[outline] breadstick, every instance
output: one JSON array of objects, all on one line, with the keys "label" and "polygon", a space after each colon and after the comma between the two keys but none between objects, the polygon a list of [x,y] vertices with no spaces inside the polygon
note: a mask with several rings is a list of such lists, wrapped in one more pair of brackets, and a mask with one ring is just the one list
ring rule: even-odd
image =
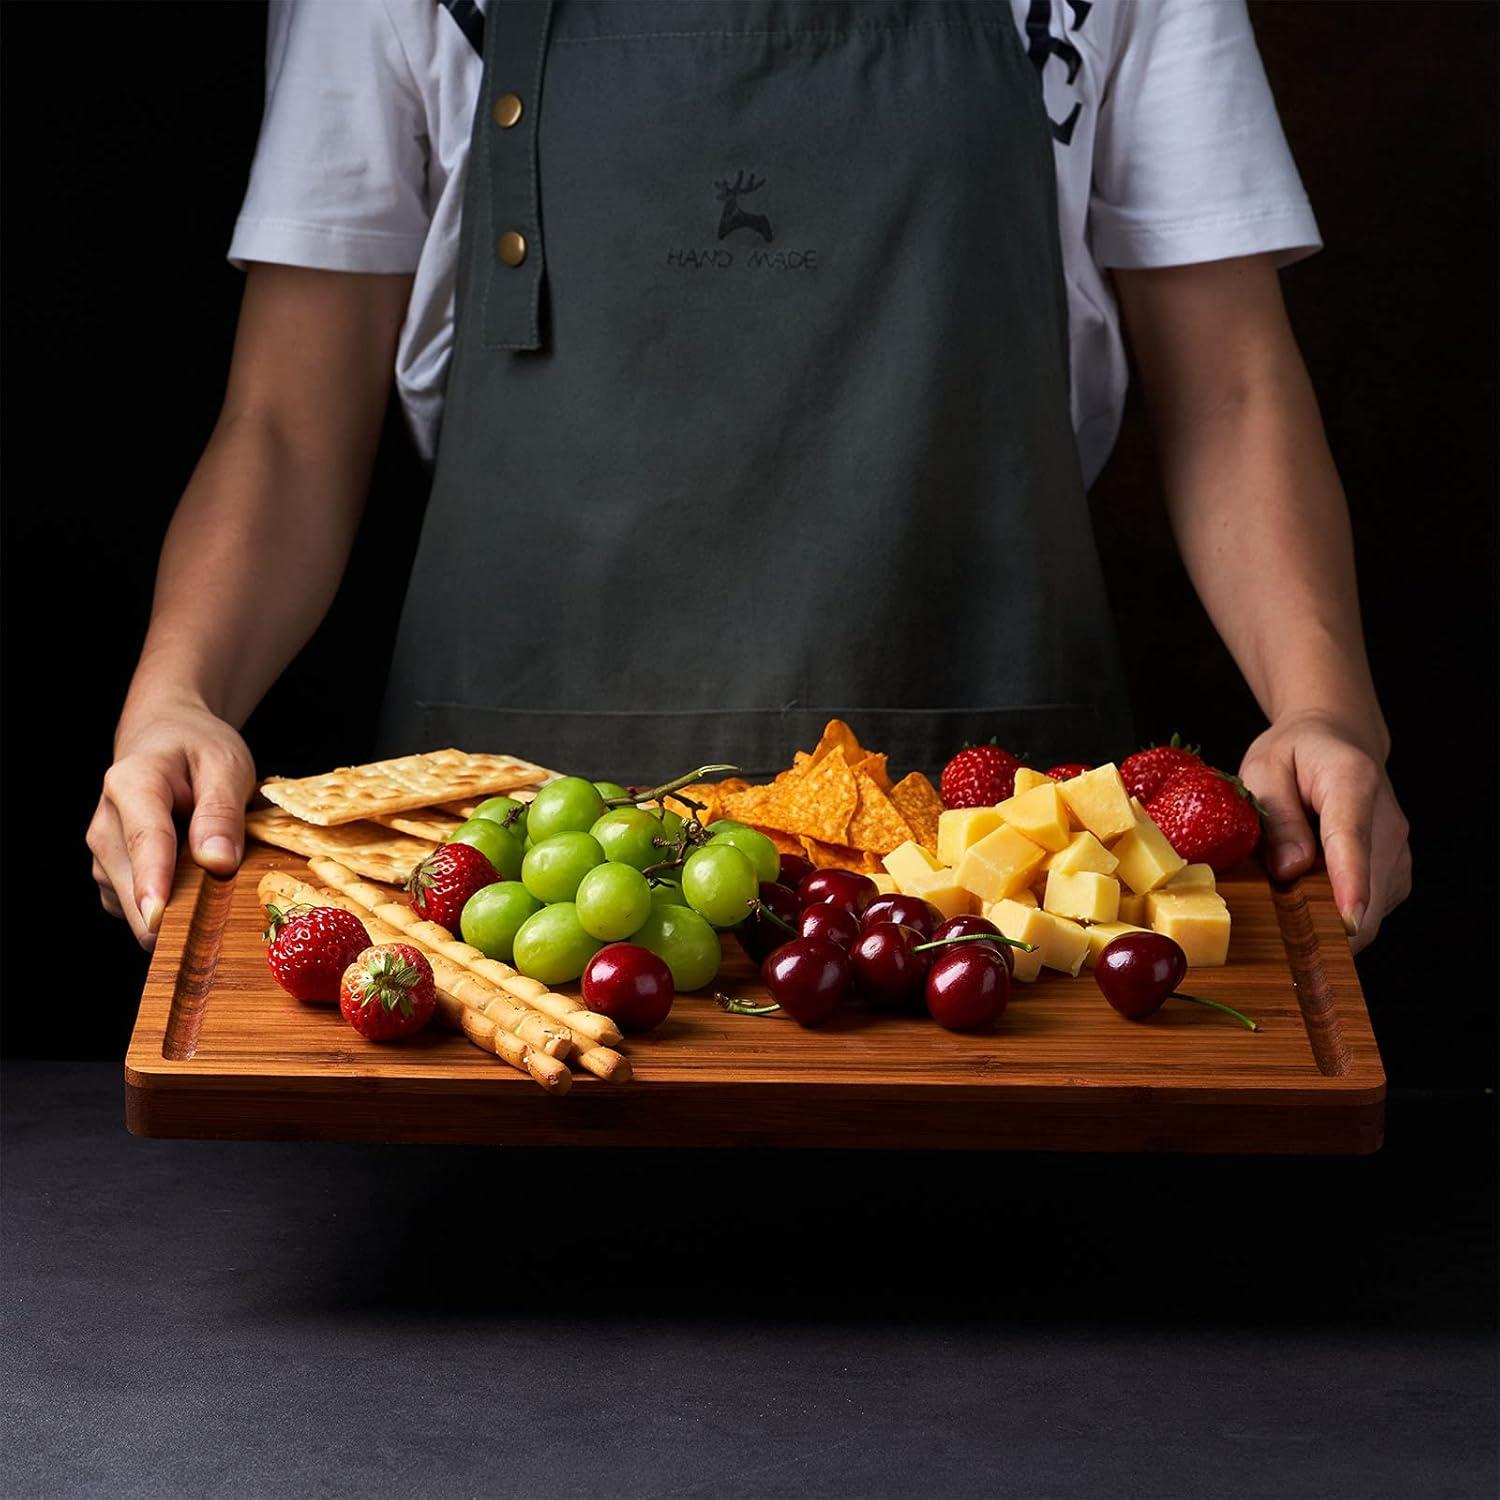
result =
[{"label": "breadstick", "polygon": [[434,953],[399,930],[373,918],[338,893],[324,890],[284,872],[270,871],[261,878],[257,893],[263,904],[273,895],[298,904],[342,906],[360,916],[373,943],[407,942],[423,951],[432,967],[438,993],[440,1013],[447,1023],[465,1031],[472,1041],[531,1076],[548,1091],[559,1094],[569,1089],[572,1075],[562,1062],[496,1022],[496,1018],[480,1010],[480,1017],[491,1022],[493,1030],[465,1025],[465,1015],[477,1008],[464,996],[480,989],[487,1001],[497,998],[491,988],[439,954]]},{"label": "breadstick", "polygon": [[337,890],[384,921],[412,932],[453,960],[532,1009],[543,1012],[576,1033],[581,1033],[608,1049],[619,1045],[623,1037],[612,1019],[579,1007],[574,999],[548,991],[541,982],[522,975],[506,964],[486,958],[481,951],[464,943],[436,924],[425,923],[409,905],[391,900],[388,893],[379,886],[363,880],[337,860],[314,857],[308,865],[323,884]]}]

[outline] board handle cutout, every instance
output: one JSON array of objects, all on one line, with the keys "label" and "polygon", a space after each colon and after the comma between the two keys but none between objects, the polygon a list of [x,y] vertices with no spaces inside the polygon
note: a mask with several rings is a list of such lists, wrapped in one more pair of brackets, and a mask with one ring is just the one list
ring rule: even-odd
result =
[{"label": "board handle cutout", "polygon": [[196,1051],[209,995],[213,985],[237,876],[220,877],[205,873],[201,879],[175,984],[162,1046],[163,1058],[179,1061],[191,1059]]},{"label": "board handle cutout", "polygon": [[1347,1075],[1352,1065],[1352,1058],[1341,1025],[1308,902],[1300,882],[1282,884],[1272,880],[1271,887],[1280,930],[1313,1055],[1320,1074],[1333,1077]]}]

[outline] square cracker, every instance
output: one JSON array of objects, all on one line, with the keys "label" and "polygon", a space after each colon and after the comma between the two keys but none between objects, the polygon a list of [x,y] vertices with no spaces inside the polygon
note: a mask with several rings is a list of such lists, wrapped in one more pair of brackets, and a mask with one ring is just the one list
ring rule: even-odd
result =
[{"label": "square cracker", "polygon": [[452,748],[351,767],[300,779],[273,778],[262,785],[261,792],[270,801],[308,823],[324,827],[438,804],[488,796],[552,779],[555,773],[512,756],[465,752]]},{"label": "square cracker", "polygon": [[322,856],[335,859],[366,878],[400,886],[404,884],[413,867],[432,851],[436,844],[363,821],[322,828],[303,822],[277,807],[249,812],[246,817],[246,831],[263,842],[308,857]]}]

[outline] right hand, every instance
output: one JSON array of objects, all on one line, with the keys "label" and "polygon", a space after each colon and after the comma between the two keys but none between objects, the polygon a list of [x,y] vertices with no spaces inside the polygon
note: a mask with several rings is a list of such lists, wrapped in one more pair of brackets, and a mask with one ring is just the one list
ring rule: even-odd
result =
[{"label": "right hand", "polygon": [[195,861],[213,874],[228,875],[239,865],[244,845],[244,808],[255,782],[254,762],[240,734],[197,699],[165,705],[133,705],[117,731],[114,762],[104,776],[102,795],[86,836],[103,905],[113,915],[123,917],[142,946],[150,950],[172,887],[178,845],[173,813],[192,811],[187,840]]}]

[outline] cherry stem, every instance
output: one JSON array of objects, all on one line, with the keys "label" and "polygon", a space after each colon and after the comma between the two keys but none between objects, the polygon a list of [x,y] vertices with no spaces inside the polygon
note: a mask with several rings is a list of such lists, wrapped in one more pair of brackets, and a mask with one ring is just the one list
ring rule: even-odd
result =
[{"label": "cherry stem", "polygon": [[633,805],[649,801],[658,801],[665,796],[693,783],[700,781],[708,775],[738,772],[738,766],[724,764],[713,764],[700,767],[653,788],[619,798],[606,799],[604,805],[608,808]]},{"label": "cherry stem", "polygon": [[797,928],[770,908],[765,902],[753,897],[747,904],[752,915],[759,915],[796,938],[799,934]]},{"label": "cherry stem", "polygon": [[1233,1018],[1253,1033],[1260,1030],[1258,1023],[1234,1008],[1213,1000],[1176,991],[1171,991],[1168,997],[1190,1002],[1219,1011]]},{"label": "cherry stem", "polygon": [[715,992],[712,996],[713,1001],[724,1011],[733,1014],[757,1016],[769,1014],[781,1009],[780,1005],[775,1003],[763,1006],[756,1006],[746,999],[732,998],[720,992]]},{"label": "cherry stem", "polygon": [[974,933],[952,936],[914,946],[912,951],[919,952],[960,943],[983,942],[999,942],[1028,952],[1033,951],[1035,946],[1026,942],[1009,938],[1001,934]]}]

